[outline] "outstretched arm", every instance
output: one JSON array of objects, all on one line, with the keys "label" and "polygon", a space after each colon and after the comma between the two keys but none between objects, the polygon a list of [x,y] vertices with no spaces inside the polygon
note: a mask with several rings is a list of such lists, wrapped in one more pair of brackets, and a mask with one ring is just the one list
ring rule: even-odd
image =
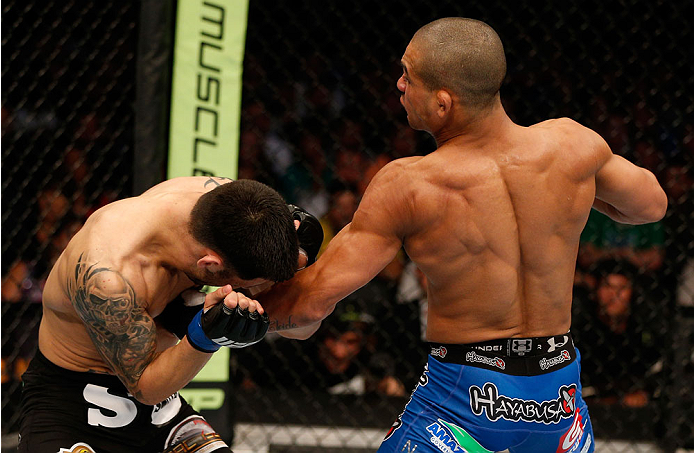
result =
[{"label": "outstretched arm", "polygon": [[277,284],[268,292],[258,297],[270,319],[270,331],[280,331],[283,336],[294,338],[307,338],[317,329],[321,321],[331,313],[336,303],[367,283],[392,261],[402,246],[403,230],[408,218],[408,204],[403,202],[403,187],[399,182],[401,171],[399,165],[391,163],[379,172],[369,186],[351,223],[341,230],[330,242],[327,248],[315,264],[300,272],[291,280]]},{"label": "outstretched arm", "polygon": [[656,178],[649,170],[637,166],[620,156],[613,154],[603,139],[598,137],[595,144],[598,148],[599,162],[603,162],[596,174],[596,195],[593,207],[614,220],[621,223],[638,224],[655,222],[663,218],[667,207],[667,197]]}]

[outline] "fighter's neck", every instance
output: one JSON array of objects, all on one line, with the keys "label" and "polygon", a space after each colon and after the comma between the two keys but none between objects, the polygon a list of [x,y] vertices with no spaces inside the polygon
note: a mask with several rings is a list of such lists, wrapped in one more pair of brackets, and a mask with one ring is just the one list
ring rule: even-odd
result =
[{"label": "fighter's neck", "polygon": [[[195,264],[199,258],[198,253],[202,254],[203,247],[190,235],[189,226],[190,207],[185,203],[179,205],[173,205],[165,208],[163,212],[159,212],[147,223],[151,226],[143,236],[143,239],[136,248],[137,254],[153,264],[174,269],[185,269]],[[165,218],[158,217],[165,214]]]},{"label": "fighter's neck", "polygon": [[465,118],[447,127],[443,128],[434,135],[438,149],[445,145],[454,143],[459,146],[482,146],[486,143],[500,141],[518,126],[509,118],[499,101],[488,113]]}]

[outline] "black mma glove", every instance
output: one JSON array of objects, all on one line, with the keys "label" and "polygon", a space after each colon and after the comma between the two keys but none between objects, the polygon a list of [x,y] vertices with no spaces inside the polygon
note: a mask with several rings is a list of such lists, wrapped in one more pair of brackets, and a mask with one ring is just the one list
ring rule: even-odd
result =
[{"label": "black mma glove", "polygon": [[189,324],[187,334],[189,342],[194,348],[207,353],[215,352],[222,346],[234,348],[242,348],[261,341],[269,329],[269,319],[267,315],[239,308],[230,309],[222,302],[205,311],[201,309]]},{"label": "black mma glove", "polygon": [[317,218],[302,208],[291,204],[287,204],[293,219],[300,222],[297,232],[298,240],[300,249],[305,253],[308,259],[307,266],[314,263],[323,241],[324,235],[322,226]]}]

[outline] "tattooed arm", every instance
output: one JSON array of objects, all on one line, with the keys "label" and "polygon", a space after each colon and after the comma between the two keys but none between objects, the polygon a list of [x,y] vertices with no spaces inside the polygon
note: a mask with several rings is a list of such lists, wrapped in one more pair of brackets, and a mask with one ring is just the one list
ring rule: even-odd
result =
[{"label": "tattooed arm", "polygon": [[75,269],[74,280],[70,281],[69,292],[74,308],[82,320],[97,350],[110,369],[116,374],[133,396],[145,404],[156,404],[182,388],[192,379],[211,357],[194,349],[185,339],[175,346],[157,354],[157,330],[153,319],[145,310],[132,285],[121,272],[98,263],[90,263],[82,254]]}]

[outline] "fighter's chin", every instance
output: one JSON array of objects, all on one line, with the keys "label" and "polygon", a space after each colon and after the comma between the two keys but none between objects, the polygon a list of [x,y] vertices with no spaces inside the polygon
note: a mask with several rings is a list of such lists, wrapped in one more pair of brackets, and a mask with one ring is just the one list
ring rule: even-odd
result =
[{"label": "fighter's chin", "polygon": [[424,127],[412,121],[411,117],[408,113],[407,118],[407,120],[409,125],[412,129],[420,131],[425,130]]}]

